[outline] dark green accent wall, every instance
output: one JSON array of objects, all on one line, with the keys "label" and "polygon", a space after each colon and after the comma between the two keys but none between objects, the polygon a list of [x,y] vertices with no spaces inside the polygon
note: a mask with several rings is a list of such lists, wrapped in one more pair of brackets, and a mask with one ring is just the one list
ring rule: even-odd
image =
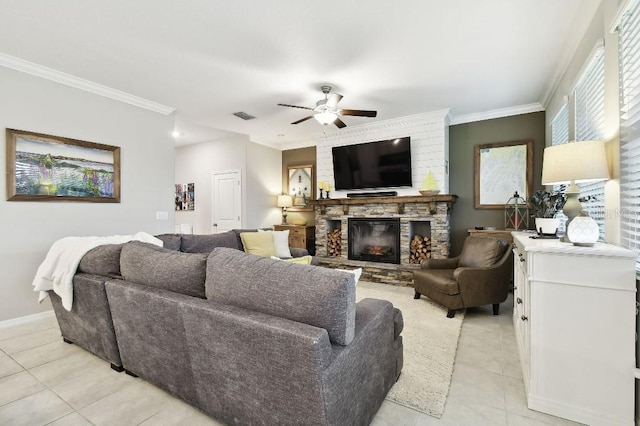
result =
[{"label": "dark green accent wall", "polygon": [[497,229],[504,229],[504,210],[487,210],[474,208],[474,146],[480,144],[530,139],[534,140],[534,162],[533,179],[534,191],[541,188],[542,157],[545,145],[545,112],[533,113],[450,126],[449,132],[450,156],[450,193],[459,197],[453,208],[451,220],[452,238],[451,256],[459,254],[467,234],[467,230],[476,226],[493,226]]}]

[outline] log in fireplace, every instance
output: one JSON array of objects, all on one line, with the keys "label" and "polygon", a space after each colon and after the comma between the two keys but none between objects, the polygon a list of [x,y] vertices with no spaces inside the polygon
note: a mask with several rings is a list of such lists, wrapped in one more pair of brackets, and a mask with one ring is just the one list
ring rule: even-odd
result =
[{"label": "log in fireplace", "polygon": [[348,258],[352,260],[356,260],[400,264],[400,218],[348,218]]}]

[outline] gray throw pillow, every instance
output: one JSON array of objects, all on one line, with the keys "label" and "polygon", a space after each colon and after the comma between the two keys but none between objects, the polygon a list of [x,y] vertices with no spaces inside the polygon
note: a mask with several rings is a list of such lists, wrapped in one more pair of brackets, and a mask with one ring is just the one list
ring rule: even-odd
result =
[{"label": "gray throw pillow", "polygon": [[207,255],[199,253],[183,253],[167,249],[146,243],[134,241],[125,244],[122,248],[120,259],[120,267],[122,276],[124,280],[200,298],[205,298],[205,276]]}]

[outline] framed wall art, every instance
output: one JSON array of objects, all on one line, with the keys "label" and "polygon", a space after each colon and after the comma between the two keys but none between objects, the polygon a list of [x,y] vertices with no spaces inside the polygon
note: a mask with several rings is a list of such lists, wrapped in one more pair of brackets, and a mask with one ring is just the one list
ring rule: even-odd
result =
[{"label": "framed wall art", "polygon": [[120,147],[14,129],[6,129],[6,155],[7,201],[65,201],[115,203],[120,202]]},{"label": "framed wall art", "polygon": [[287,209],[289,211],[311,211],[313,210],[309,202],[314,193],[313,186],[313,165],[299,165],[297,166],[288,166],[288,194],[292,196],[293,200],[293,206]]},{"label": "framed wall art", "polygon": [[506,203],[516,192],[526,200],[532,194],[533,182],[533,140],[528,140],[494,143],[475,146],[475,169],[474,178],[475,182],[474,199],[476,209],[504,209]]},{"label": "framed wall art", "polygon": [[175,192],[175,211],[195,211],[195,183],[185,183],[183,184],[175,184],[176,191]]}]

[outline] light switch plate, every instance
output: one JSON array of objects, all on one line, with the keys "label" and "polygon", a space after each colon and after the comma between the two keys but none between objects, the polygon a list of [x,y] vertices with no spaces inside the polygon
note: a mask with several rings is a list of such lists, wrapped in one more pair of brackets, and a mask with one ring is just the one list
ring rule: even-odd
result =
[{"label": "light switch plate", "polygon": [[156,220],[161,221],[168,220],[169,216],[168,212],[166,211],[160,211],[156,212]]}]

